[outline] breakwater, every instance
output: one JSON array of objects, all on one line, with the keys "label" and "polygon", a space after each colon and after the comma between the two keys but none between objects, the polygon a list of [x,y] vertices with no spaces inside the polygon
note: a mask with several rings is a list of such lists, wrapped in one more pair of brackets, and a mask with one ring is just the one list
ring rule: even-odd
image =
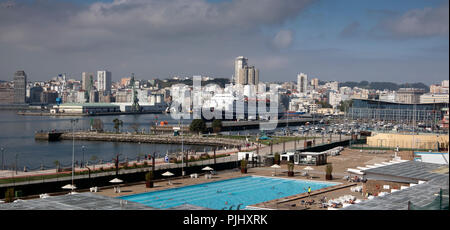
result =
[{"label": "breakwater", "polygon": [[77,116],[81,117],[86,116],[108,116],[117,115],[115,116],[124,115],[130,115],[151,114],[161,114],[164,112],[160,111],[153,111],[133,112],[107,112],[87,113],[51,113],[48,111],[21,111],[17,112],[17,115],[32,116],[53,116],[72,117]]},{"label": "breakwater", "polygon": [[95,141],[120,142],[150,143],[165,144],[182,144],[191,145],[214,146],[222,146],[235,147],[244,145],[245,141],[237,139],[214,137],[205,137],[194,135],[185,136],[163,135],[143,134],[121,133],[111,133],[89,132],[77,132],[71,133],[58,132],[57,134],[51,133],[39,132],[35,134],[35,140],[46,140],[50,141],[65,140],[69,140],[76,139],[74,140]]}]

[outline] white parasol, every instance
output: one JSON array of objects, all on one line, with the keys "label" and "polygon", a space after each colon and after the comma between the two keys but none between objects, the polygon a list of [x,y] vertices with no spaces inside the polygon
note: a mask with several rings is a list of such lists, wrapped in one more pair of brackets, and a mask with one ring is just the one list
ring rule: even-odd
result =
[{"label": "white parasol", "polygon": [[76,189],[76,186],[71,184],[68,184],[64,186],[63,185],[62,189],[69,189],[73,190]]},{"label": "white parasol", "polygon": [[276,177],[276,170],[277,168],[281,168],[282,167],[276,164],[275,164],[270,167],[275,169],[274,177],[275,175]]},{"label": "white parasol", "polygon": [[[314,170],[312,167],[308,166],[303,169],[307,171]],[[309,175],[309,174],[308,173],[308,175]]]},{"label": "white parasol", "polygon": [[206,171],[211,171],[214,169],[208,166],[204,168],[201,170]]},{"label": "white parasol", "polygon": [[111,183],[122,183],[123,181],[117,178],[112,179],[114,180],[108,181]]},{"label": "white parasol", "polygon": [[174,174],[168,171],[164,173],[163,172],[162,176],[173,176]]},{"label": "white parasol", "polygon": [[[175,175],[174,174],[168,171],[164,173],[163,172],[162,176],[167,176],[167,177],[171,176]],[[170,179],[168,183],[170,186],[171,184]]]}]

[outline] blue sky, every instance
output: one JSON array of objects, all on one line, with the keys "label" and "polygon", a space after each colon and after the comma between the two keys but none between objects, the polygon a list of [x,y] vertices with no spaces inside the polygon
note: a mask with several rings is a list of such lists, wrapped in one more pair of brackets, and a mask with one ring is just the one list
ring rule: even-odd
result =
[{"label": "blue sky", "polygon": [[[399,0],[395,1],[381,0],[287,0],[281,1],[259,0],[192,0],[188,1],[132,0],[118,2],[86,0],[35,1],[31,0],[0,0],[0,80],[9,80],[17,69],[23,69],[36,79],[45,80],[61,72],[68,73],[79,79],[83,71],[94,71],[104,68],[112,71],[115,81],[134,72],[138,77],[150,79],[155,77],[164,78],[176,75],[210,75],[220,77],[230,77],[233,73],[233,59],[238,56],[246,56],[251,64],[260,69],[260,78],[265,81],[295,81],[297,73],[303,72],[323,80],[356,81],[379,81],[436,83],[449,77],[448,0]],[[3,7],[6,2],[13,2],[15,7]]]}]

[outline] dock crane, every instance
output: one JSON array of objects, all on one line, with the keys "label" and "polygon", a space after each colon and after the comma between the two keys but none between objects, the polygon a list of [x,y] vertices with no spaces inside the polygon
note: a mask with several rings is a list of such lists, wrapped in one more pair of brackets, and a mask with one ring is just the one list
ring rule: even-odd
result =
[{"label": "dock crane", "polygon": [[133,101],[132,108],[132,112],[141,112],[142,109],[139,104],[139,100],[137,96],[137,92],[135,86],[135,81],[134,74],[133,72],[130,81],[130,83],[132,87],[132,95]]}]

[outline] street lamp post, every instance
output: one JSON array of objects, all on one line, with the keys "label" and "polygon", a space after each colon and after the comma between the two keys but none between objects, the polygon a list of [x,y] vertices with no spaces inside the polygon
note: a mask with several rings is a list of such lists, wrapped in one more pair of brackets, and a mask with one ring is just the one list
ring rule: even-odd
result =
[{"label": "street lamp post", "polygon": [[72,127],[73,138],[72,159],[72,188],[74,184],[74,154],[75,150],[74,143],[74,129],[75,125],[78,121],[78,119],[72,119],[70,120]]},{"label": "street lamp post", "polygon": [[2,170],[4,170],[4,153],[5,149],[2,147],[1,146],[2,158]]},{"label": "street lamp post", "polygon": [[84,157],[86,148],[87,147],[83,145],[82,148],[83,156],[81,165],[80,169],[82,167],[85,167],[85,161]]},{"label": "street lamp post", "polygon": [[185,174],[184,169],[184,141],[183,132],[183,128],[180,123],[181,123],[181,118],[180,116],[179,124],[181,137],[182,139],[182,150],[181,148],[182,156],[182,162],[181,166],[182,172],[182,176],[186,175]]},{"label": "street lamp post", "polygon": [[17,168],[18,154],[17,152],[15,155],[15,172],[16,176],[18,173]]}]

